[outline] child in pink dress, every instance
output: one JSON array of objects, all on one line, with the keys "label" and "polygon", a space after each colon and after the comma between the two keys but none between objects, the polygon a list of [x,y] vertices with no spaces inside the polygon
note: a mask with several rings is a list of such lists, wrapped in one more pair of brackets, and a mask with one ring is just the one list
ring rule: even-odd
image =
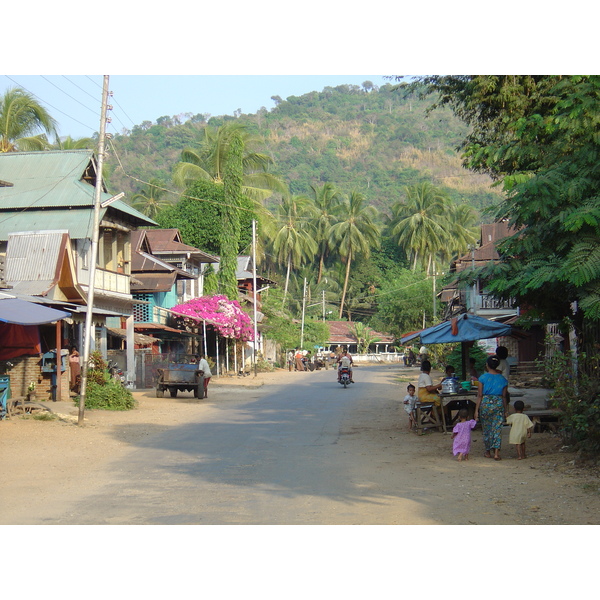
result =
[{"label": "child in pink dress", "polygon": [[457,457],[457,461],[468,460],[471,443],[471,430],[475,427],[477,422],[474,419],[468,420],[468,409],[461,409],[459,412],[459,420],[454,427],[452,436],[453,442],[453,454]]}]

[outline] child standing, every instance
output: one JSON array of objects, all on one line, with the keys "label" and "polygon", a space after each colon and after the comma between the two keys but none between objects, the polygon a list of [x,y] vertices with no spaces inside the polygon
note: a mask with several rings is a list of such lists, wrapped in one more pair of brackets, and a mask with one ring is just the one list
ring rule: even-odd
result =
[{"label": "child standing", "polygon": [[517,449],[517,459],[520,460],[526,458],[525,447],[526,438],[530,438],[534,425],[528,416],[523,413],[524,407],[524,403],[519,400],[514,403],[515,413],[508,416],[506,421],[511,427],[509,438],[509,443],[515,445]]},{"label": "child standing", "polygon": [[407,394],[404,399],[404,408],[408,415],[409,419],[409,430],[412,430],[416,424],[415,415],[414,417],[415,406],[418,398],[415,394],[416,390],[415,386],[410,383],[407,387]]},{"label": "child standing", "polygon": [[469,413],[467,409],[460,409],[459,414],[459,420],[454,427],[452,436],[453,442],[453,454],[457,457],[457,461],[468,460],[471,443],[471,430],[475,427],[477,422],[474,419],[468,420]]}]

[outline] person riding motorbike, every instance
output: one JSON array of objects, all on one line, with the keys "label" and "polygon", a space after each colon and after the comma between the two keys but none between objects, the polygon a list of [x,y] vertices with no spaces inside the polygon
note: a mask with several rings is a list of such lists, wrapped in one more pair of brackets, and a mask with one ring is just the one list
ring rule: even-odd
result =
[{"label": "person riding motorbike", "polygon": [[344,350],[341,355],[337,362],[338,364],[338,382],[340,381],[341,369],[344,368],[348,368],[349,376],[351,382],[353,383],[353,372],[352,367],[353,361],[352,357],[348,354],[347,350]]}]

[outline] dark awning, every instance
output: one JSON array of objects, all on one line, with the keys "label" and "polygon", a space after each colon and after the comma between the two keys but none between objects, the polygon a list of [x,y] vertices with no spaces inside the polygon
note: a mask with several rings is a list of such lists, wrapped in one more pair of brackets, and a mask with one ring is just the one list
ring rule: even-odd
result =
[{"label": "dark awning", "polygon": [[51,308],[34,303],[14,298],[0,299],[0,321],[8,323],[23,325],[37,325],[51,323],[71,316],[71,313]]}]

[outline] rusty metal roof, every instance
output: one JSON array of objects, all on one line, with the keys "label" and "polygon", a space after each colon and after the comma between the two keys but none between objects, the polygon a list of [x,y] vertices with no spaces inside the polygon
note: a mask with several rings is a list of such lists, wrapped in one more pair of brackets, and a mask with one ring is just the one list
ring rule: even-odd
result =
[{"label": "rusty metal roof", "polygon": [[166,292],[171,290],[175,282],[177,275],[175,272],[167,273],[162,272],[158,273],[136,273],[136,279],[140,281],[142,285],[131,284],[131,293],[143,293]]},{"label": "rusty metal roof", "polygon": [[132,248],[141,249],[143,245],[147,244],[149,253],[159,255],[185,255],[189,254],[205,263],[212,263],[219,262],[217,258],[195,247],[182,243],[179,230],[175,228],[169,228],[165,229],[139,229],[132,234]]},{"label": "rusty metal roof", "polygon": [[[357,339],[352,330],[354,323],[346,321],[327,321],[330,333],[328,343],[349,344],[357,344]],[[395,341],[395,337],[389,334],[378,332],[372,330],[373,335],[381,339],[380,341],[375,343],[386,343],[390,344]]]}]

